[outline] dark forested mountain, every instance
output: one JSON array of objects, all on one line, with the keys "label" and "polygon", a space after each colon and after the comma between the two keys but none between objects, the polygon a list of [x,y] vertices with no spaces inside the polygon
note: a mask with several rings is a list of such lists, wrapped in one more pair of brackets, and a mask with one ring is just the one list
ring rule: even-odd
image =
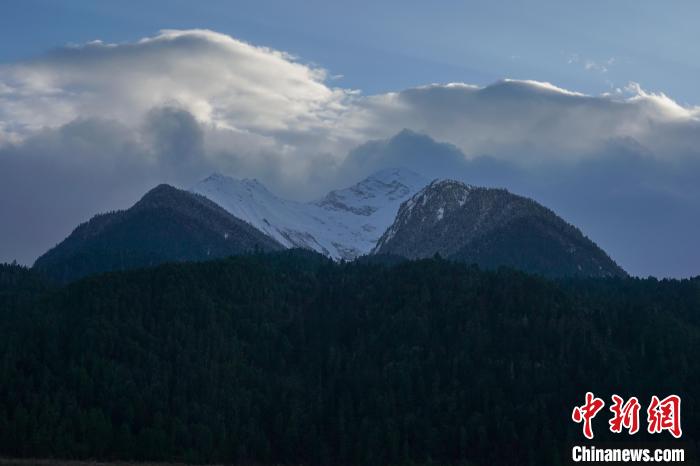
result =
[{"label": "dark forested mountain", "polygon": [[33,268],[58,281],[69,281],[94,273],[148,266],[171,261],[192,261],[210,259],[257,250],[268,251],[282,249],[281,245],[204,197],[166,185],[160,185],[147,193],[144,197],[128,210],[98,215],[78,227],[62,242],[37,259]]},{"label": "dark forested mountain", "polygon": [[[175,264],[90,277],[58,289],[43,289],[27,270],[0,268],[1,294],[7,304],[0,313],[0,456],[217,462],[226,464],[395,465],[438,464],[500,466],[567,464],[571,443],[584,443],[581,426],[571,421],[572,407],[583,403],[586,390],[608,401],[612,393],[638,397],[644,409],[652,395],[677,394],[682,397],[683,446],[692,447],[700,433],[700,280],[664,281],[622,278],[549,280],[502,268],[494,272],[439,259],[396,262],[394,266],[368,262],[336,263],[305,250],[246,255],[210,262]],[[608,432],[608,406],[594,421],[596,441],[615,441],[616,448],[638,440],[671,440],[669,434],[644,434],[646,416],[641,415],[642,431],[633,437]]]},{"label": "dark forested mountain", "polygon": [[373,253],[399,255],[409,258],[424,258],[439,254],[444,257],[489,268],[507,266],[547,276],[595,276],[599,277],[622,276],[627,275],[606,253],[574,227],[543,206],[530,199],[512,194],[505,190],[481,188],[450,180],[436,180],[402,204],[393,224],[378,241]]}]

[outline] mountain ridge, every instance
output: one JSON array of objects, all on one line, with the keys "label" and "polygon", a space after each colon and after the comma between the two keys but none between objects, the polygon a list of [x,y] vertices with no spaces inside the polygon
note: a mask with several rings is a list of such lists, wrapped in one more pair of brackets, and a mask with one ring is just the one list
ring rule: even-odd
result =
[{"label": "mountain ridge", "polygon": [[458,261],[474,263],[489,268],[508,266],[548,276],[627,276],[626,272],[577,228],[563,220],[552,211],[531,199],[513,194],[504,189],[478,187],[453,180],[435,180],[402,204],[395,220],[373,248],[372,253],[398,255],[412,259],[429,257],[435,254]]},{"label": "mountain ridge", "polygon": [[237,179],[216,173],[204,179],[189,192],[161,184],[148,192],[129,209],[97,215],[77,227],[66,239],[37,259],[34,268],[60,281],[70,281],[93,273],[156,265],[162,262],[204,260],[256,250],[269,251],[298,248],[311,250],[337,261],[371,256],[416,259],[439,255],[451,260],[477,264],[486,268],[505,266],[547,276],[627,276],[625,272],[601,249],[575,227],[532,199],[513,194],[504,189],[484,188],[449,179],[435,179],[429,183],[420,175],[401,167],[381,170],[346,188],[333,190],[317,200],[304,203],[279,198],[256,179]]}]

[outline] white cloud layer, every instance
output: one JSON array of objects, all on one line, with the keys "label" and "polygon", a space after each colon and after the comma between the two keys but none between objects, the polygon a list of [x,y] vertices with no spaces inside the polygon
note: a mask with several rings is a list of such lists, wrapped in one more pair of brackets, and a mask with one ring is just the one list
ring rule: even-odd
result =
[{"label": "white cloud layer", "polygon": [[[700,207],[700,193],[687,186],[687,167],[697,168],[700,157],[700,108],[680,104],[661,93],[652,93],[633,83],[608,95],[588,96],[541,82],[505,80],[483,87],[459,83],[426,86],[367,97],[353,90],[333,87],[326,70],[305,64],[286,53],[241,42],[229,36],[206,30],[165,31],[155,36],[124,44],[91,43],[60,48],[33,60],[0,65],[0,216],[10,224],[0,232],[0,260],[19,259],[27,263],[96,212],[128,205],[153,183],[164,181],[186,186],[213,170],[236,176],[257,176],[281,194],[310,197],[376,169],[402,162],[400,154],[385,155],[378,144],[374,155],[345,160],[349,151],[368,140],[385,139],[407,127],[455,146],[451,157],[465,159],[464,171],[485,156],[520,175],[574,173],[602,182],[591,170],[625,176],[619,165],[621,154],[633,154],[666,171],[659,180],[630,168],[634,182],[625,180],[626,189],[643,189]],[[403,161],[417,169],[434,172],[435,164],[427,153]],[[614,197],[616,179],[606,179],[606,192]],[[455,175],[453,162],[446,174],[467,178],[468,173]],[[533,184],[521,189],[543,193]],[[650,271],[662,273],[667,269],[650,267]]]},{"label": "white cloud layer", "polygon": [[0,70],[3,121],[11,121],[19,132],[66,123],[78,117],[98,116],[132,122],[134,117],[158,106],[173,105],[185,108],[201,122],[227,128],[265,132],[291,130],[301,131],[325,125],[327,120],[342,109],[346,91],[328,88],[323,82],[327,76],[324,70],[299,64],[285,53],[244,43],[222,34],[204,30],[175,31],[166,29],[157,36],[126,44],[108,44],[97,42],[62,48],[36,60],[5,66]]},{"label": "white cloud layer", "polygon": [[368,127],[393,132],[406,128],[418,130],[457,145],[468,156],[491,155],[504,159],[528,163],[549,159],[576,159],[599,156],[611,142],[633,140],[658,157],[667,158],[697,153],[700,141],[700,109],[683,107],[664,95],[645,92],[638,84],[632,84],[621,94],[591,97],[564,90],[547,83],[527,81],[505,80],[483,88],[459,84],[426,86],[386,95],[370,97],[363,102]]}]

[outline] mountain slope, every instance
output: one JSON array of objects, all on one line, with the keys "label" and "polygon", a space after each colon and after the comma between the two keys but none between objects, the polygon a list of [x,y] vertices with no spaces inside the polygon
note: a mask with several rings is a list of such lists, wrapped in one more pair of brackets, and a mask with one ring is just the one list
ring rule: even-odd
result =
[{"label": "mountain slope", "polygon": [[59,281],[69,281],[94,273],[148,266],[171,261],[193,261],[238,254],[257,249],[265,251],[283,249],[280,244],[229,213],[204,197],[166,185],[160,185],[147,193],[144,197],[128,210],[98,215],[78,227],[61,243],[37,259],[34,265],[35,269]]},{"label": "mountain slope", "polygon": [[394,219],[400,204],[429,182],[416,173],[403,169],[385,169],[346,189],[332,191],[320,200],[304,203],[281,199],[270,192],[258,180],[244,179],[240,180],[218,174],[214,174],[197,184],[192,190],[216,202],[234,216],[247,222],[285,246],[307,248],[336,259],[351,260],[370,251],[380,236]]},{"label": "mountain slope", "polygon": [[401,205],[395,221],[378,241],[373,253],[399,255],[410,258],[429,257],[437,253],[444,257],[492,268],[504,265],[547,276],[623,276],[627,274],[597,246],[577,229],[563,220],[551,211],[532,200],[512,194],[505,190],[473,187],[453,180],[435,181]]}]

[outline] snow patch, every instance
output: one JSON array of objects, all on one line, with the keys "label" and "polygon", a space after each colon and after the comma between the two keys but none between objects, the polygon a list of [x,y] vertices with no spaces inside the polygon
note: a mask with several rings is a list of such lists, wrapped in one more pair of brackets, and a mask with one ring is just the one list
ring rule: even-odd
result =
[{"label": "snow patch", "polygon": [[437,211],[437,220],[440,221],[443,219],[444,215],[444,207],[440,207]]}]

